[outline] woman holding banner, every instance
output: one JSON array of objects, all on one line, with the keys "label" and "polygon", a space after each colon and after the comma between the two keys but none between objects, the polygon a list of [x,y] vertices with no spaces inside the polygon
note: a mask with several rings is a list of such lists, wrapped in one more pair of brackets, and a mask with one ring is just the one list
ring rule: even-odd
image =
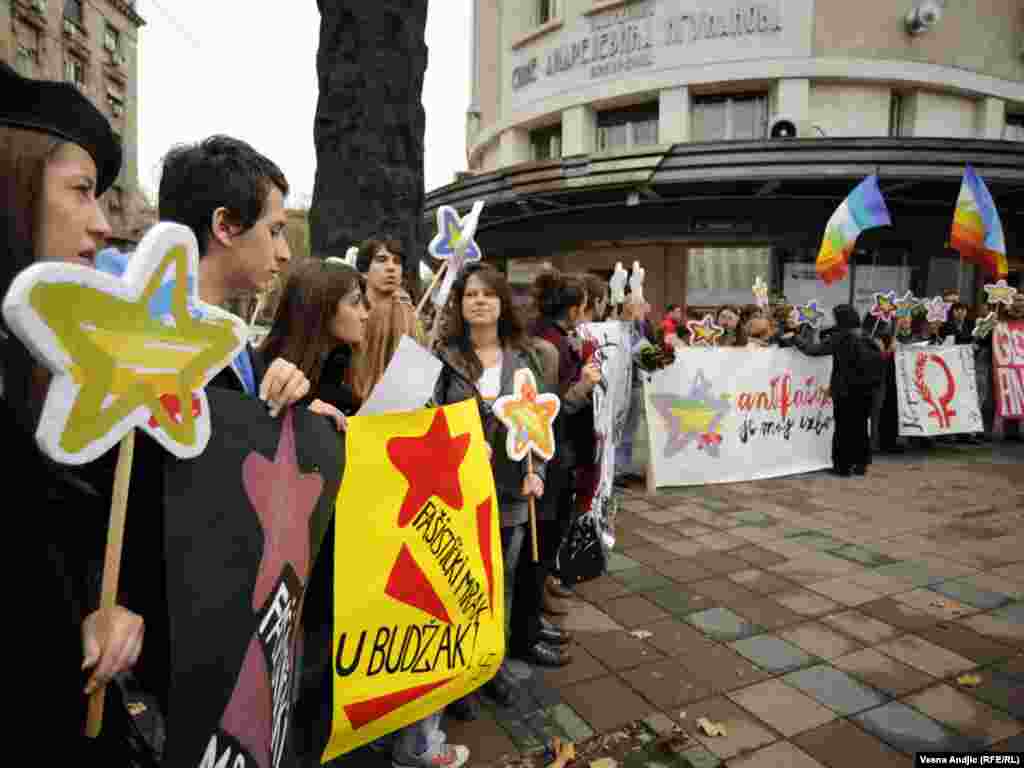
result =
[{"label": "woman holding banner", "polygon": [[[521,368],[528,368],[540,375],[527,347],[528,340],[504,277],[491,266],[473,263],[467,266],[454,282],[449,301],[448,333],[438,351],[445,366],[438,383],[435,399],[439,406],[473,399],[477,401],[489,447],[501,518],[501,537],[504,565],[506,632],[509,655],[536,657],[540,654],[560,661],[560,654],[544,642],[536,613],[528,603],[533,586],[533,569],[528,552],[528,497],[542,498],[545,491],[545,465],[534,461],[532,473],[528,471],[528,461],[514,462],[509,458],[506,449],[507,430],[492,411],[492,404],[499,396],[512,394],[514,373]],[[513,702],[515,682],[506,661],[485,689],[498,703],[507,706]]]},{"label": "woman holding banner", "polygon": [[[31,568],[30,608],[16,613],[31,627],[32,640],[19,650],[19,663],[33,675],[31,690],[44,697],[43,701],[25,702],[25,712],[46,712],[48,743],[72,750],[76,758],[103,757],[103,765],[124,762],[111,727],[104,728],[102,739],[83,743],[87,694],[136,664],[143,646],[143,618],[119,606],[102,613],[94,609],[110,499],[91,485],[83,468],[69,469],[50,462],[37,448],[34,435],[49,377],[15,336],[1,327],[2,363],[0,375],[0,425],[16,467],[9,473],[36,498],[21,518],[30,524],[20,532],[24,545],[40,547],[38,567]],[[0,61],[0,189],[0,222],[3,253],[0,291],[4,296],[14,276],[37,260],[56,260],[91,266],[112,231],[96,199],[112,185],[121,167],[121,149],[105,117],[71,84],[24,79]],[[116,708],[106,708],[108,726]],[[55,763],[65,754],[49,752]]]}]

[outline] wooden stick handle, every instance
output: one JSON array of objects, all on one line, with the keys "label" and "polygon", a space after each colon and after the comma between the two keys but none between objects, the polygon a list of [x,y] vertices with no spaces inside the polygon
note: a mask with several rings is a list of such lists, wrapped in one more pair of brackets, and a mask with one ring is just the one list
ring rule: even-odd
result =
[{"label": "wooden stick handle", "polygon": [[448,262],[444,260],[435,274],[430,286],[421,299],[419,304],[416,308],[415,313],[417,317],[419,316],[426,303],[430,298],[439,281],[448,267]]},{"label": "wooden stick handle", "polygon": [[[110,612],[116,606],[126,512],[134,449],[135,430],[131,429],[121,440],[118,461],[116,466],[111,507],[111,511],[105,555],[100,604],[100,611],[104,613]],[[102,726],[106,687],[97,688],[89,697],[86,735],[90,738],[95,738],[99,736]],[[103,617],[101,616],[101,628],[103,625]]]},{"label": "wooden stick handle", "polygon": [[[535,500],[535,496],[529,495],[528,499],[532,546],[532,559],[534,563],[539,563],[539,556]],[[533,473],[532,451],[527,453],[528,471],[528,475]]]}]

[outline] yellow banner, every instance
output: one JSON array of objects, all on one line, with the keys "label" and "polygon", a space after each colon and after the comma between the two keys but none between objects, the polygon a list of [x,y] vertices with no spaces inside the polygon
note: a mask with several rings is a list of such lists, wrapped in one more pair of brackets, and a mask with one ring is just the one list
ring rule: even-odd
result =
[{"label": "yellow banner", "polygon": [[435,712],[490,680],[505,655],[503,566],[497,499],[477,406],[473,400],[456,405],[413,412],[349,418],[346,442],[346,465],[336,507],[333,712],[331,737],[323,757],[325,762]]}]

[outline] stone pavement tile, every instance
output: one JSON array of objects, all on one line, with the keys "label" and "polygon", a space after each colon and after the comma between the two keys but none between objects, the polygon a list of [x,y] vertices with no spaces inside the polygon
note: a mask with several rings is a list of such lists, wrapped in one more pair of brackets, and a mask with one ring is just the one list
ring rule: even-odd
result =
[{"label": "stone pavement tile", "polygon": [[724,575],[749,568],[749,564],[745,561],[728,553],[708,551],[691,558],[693,563],[716,575]]},{"label": "stone pavement tile", "polygon": [[631,549],[644,547],[653,543],[648,539],[636,533],[636,529],[627,527],[620,525],[616,525],[616,546],[619,551],[624,552]]},{"label": "stone pavement tile", "polygon": [[605,676],[609,673],[608,669],[583,647],[576,643],[570,648],[573,660],[570,664],[559,668],[545,668],[539,672],[546,685],[556,688],[560,688],[587,680]]},{"label": "stone pavement tile", "polygon": [[694,593],[689,584],[684,588],[676,585],[648,592],[646,596],[662,610],[668,614],[682,617],[714,606],[715,602],[704,596]]},{"label": "stone pavement tile", "polygon": [[783,538],[783,530],[781,526],[775,525],[762,527],[750,527],[744,526],[731,529],[729,533],[752,543],[758,543],[778,540]]},{"label": "stone pavement tile", "polygon": [[937,578],[948,579],[960,579],[966,577],[973,577],[981,575],[980,571],[974,568],[954,562],[944,555],[929,556],[921,554],[910,555],[928,567],[929,572],[933,573]]},{"label": "stone pavement tile", "polygon": [[655,570],[675,582],[684,584],[693,581],[697,581],[711,577],[713,574],[705,568],[685,558],[682,558],[655,564]]},{"label": "stone pavement tile", "polygon": [[622,508],[627,511],[637,513],[642,511],[646,511],[651,509],[653,505],[645,498],[641,496],[631,496],[622,502]]},{"label": "stone pavement tile", "polygon": [[816,616],[832,612],[839,608],[838,604],[814,592],[804,589],[797,590],[771,595],[772,599],[784,606],[804,616]]},{"label": "stone pavement tile", "polygon": [[683,522],[670,524],[669,527],[687,538],[691,538],[714,533],[716,529],[694,522],[687,521]]},{"label": "stone pavement tile", "polygon": [[754,545],[748,543],[747,545],[735,550],[730,553],[734,556],[738,557],[751,564],[760,568],[765,568],[781,564],[787,561],[785,557],[773,551]]},{"label": "stone pavement tile", "polygon": [[576,637],[577,642],[581,645],[604,666],[614,671],[633,667],[663,658],[663,654],[640,639],[633,637],[624,631],[595,634],[579,633]]},{"label": "stone pavement tile", "polygon": [[850,574],[850,581],[885,596],[905,592],[913,588],[907,582],[897,579],[880,575],[870,570],[866,570],[860,573]]},{"label": "stone pavement tile", "polygon": [[779,680],[770,680],[729,693],[729,698],[768,725],[788,738],[798,733],[815,728],[835,719],[837,715],[831,710],[819,704],[809,697]]},{"label": "stone pavement tile", "polygon": [[806,548],[818,551],[826,551],[844,546],[847,543],[836,539],[824,532],[815,530],[804,530],[787,535],[785,539],[798,543]]},{"label": "stone pavement tile", "polygon": [[996,665],[996,669],[1003,674],[1024,683],[1024,654],[1018,654]]},{"label": "stone pavement tile", "polygon": [[573,589],[578,596],[590,602],[600,604],[607,600],[627,595],[631,593],[625,586],[606,575],[574,586]]},{"label": "stone pavement tile", "polygon": [[823,595],[836,602],[848,606],[854,606],[879,599],[881,595],[843,577],[833,579],[807,585],[808,589]]},{"label": "stone pavement tile", "polygon": [[641,719],[653,713],[657,709],[639,696],[621,680],[613,676],[609,676],[567,687],[561,691],[564,701],[597,732],[604,732],[635,720]]},{"label": "stone pavement tile", "polygon": [[850,610],[844,612],[832,614],[821,618],[822,622],[868,645],[872,645],[892,637],[900,633],[900,630],[886,623],[855,610]]},{"label": "stone pavement tile", "polygon": [[575,601],[569,604],[569,613],[557,622],[559,626],[572,632],[582,632],[595,633],[619,631],[623,629],[620,625],[595,606],[589,603],[581,601]]},{"label": "stone pavement tile", "polygon": [[[655,563],[662,562],[674,559],[680,555],[662,546],[653,544],[649,544],[639,547],[635,547],[623,550],[624,554],[633,560],[648,566]],[[679,542],[669,542],[668,546],[674,544]]]},{"label": "stone pavement tile", "polygon": [[664,548],[672,554],[674,558],[687,558],[692,557],[708,550],[694,539],[682,538],[678,540],[665,543]]},{"label": "stone pavement tile", "polygon": [[854,562],[867,567],[872,568],[897,562],[895,559],[868,547],[858,544],[848,544],[837,548],[828,550],[829,555]]},{"label": "stone pavement tile", "polygon": [[686,510],[683,520],[689,522],[696,522],[712,528],[718,530],[722,529],[728,526],[729,521],[725,520],[721,514],[702,507],[696,507]]},{"label": "stone pavement tile", "polygon": [[634,592],[644,592],[669,586],[673,583],[666,577],[646,565],[626,570],[612,572],[611,577]]},{"label": "stone pavement tile", "polygon": [[892,599],[925,613],[946,621],[953,621],[977,613],[978,609],[960,602],[941,593],[931,591],[935,588],[917,588],[908,592],[892,595]]},{"label": "stone pavement tile", "polygon": [[593,730],[567,703],[561,702],[546,710],[549,719],[564,733],[567,738],[575,743],[580,743],[590,738],[595,734]]},{"label": "stone pavement tile", "polygon": [[692,542],[697,544],[706,549],[714,551],[723,551],[734,550],[747,545],[747,540],[720,531],[692,538]]},{"label": "stone pavement tile", "polygon": [[991,612],[991,615],[1017,624],[1024,624],[1024,602],[1015,602]]},{"label": "stone pavement tile", "polygon": [[659,508],[653,507],[647,510],[642,510],[637,512],[638,516],[651,523],[660,524],[665,524],[679,522],[685,520],[687,513],[683,508],[677,507]]},{"label": "stone pavement tile", "polygon": [[994,572],[975,573],[967,579],[957,579],[966,581],[980,589],[1006,595],[1015,601],[1024,599],[1024,582],[1018,579],[1011,579]]},{"label": "stone pavement tile", "polygon": [[994,592],[977,586],[970,577],[964,579],[948,580],[932,586],[930,590],[976,608],[978,610],[988,611],[1002,607],[1011,601],[1011,597],[1007,594]]},{"label": "stone pavement tile", "polygon": [[783,538],[777,539],[766,540],[759,542],[761,547],[790,559],[797,559],[805,557],[814,551],[793,540]]},{"label": "stone pavement tile", "polygon": [[1020,584],[1024,583],[1024,562],[1020,562],[998,568],[992,571],[992,573]]},{"label": "stone pavement tile", "polygon": [[859,611],[905,631],[913,631],[934,625],[939,621],[936,617],[923,613],[890,597],[857,606]]},{"label": "stone pavement tile", "polygon": [[722,642],[739,639],[756,634],[762,629],[726,608],[718,607],[692,614],[686,617],[687,622],[714,639]]},{"label": "stone pavement tile", "polygon": [[927,565],[912,561],[905,561],[873,568],[874,573],[890,577],[907,582],[915,587],[928,586],[945,579],[929,569]]},{"label": "stone pavement tile", "polygon": [[967,686],[957,683],[955,677],[950,683],[963,693],[983,701],[1020,719],[1024,719],[1024,688],[1019,681],[990,667],[976,672],[982,679],[981,684],[977,686]]},{"label": "stone pavement tile", "polygon": [[809,653],[823,659],[830,660],[862,648],[861,644],[819,622],[810,622],[779,631],[779,636],[803,649]]},{"label": "stone pavement tile", "polygon": [[729,647],[767,671],[774,674],[782,674],[816,664],[820,661],[802,649],[774,635],[762,634],[729,643]]},{"label": "stone pavement tile", "polygon": [[748,590],[726,577],[722,576],[715,578],[694,582],[687,585],[688,590],[714,600],[714,605],[721,605],[735,598],[754,597],[755,593]]},{"label": "stone pavement tile", "polygon": [[[761,724],[749,713],[725,697],[718,697],[702,701],[688,708],[685,718],[680,718],[680,723],[686,732],[697,739],[701,744],[720,758],[725,759],[733,757],[742,752],[764,746],[778,740],[777,736]],[[726,736],[707,737],[695,723],[700,717],[725,726]]]},{"label": "stone pavement tile", "polygon": [[753,623],[771,630],[794,625],[806,621],[805,617],[761,595],[754,595],[750,597],[735,597],[728,601],[724,606]]},{"label": "stone pavement tile", "polygon": [[915,634],[922,638],[979,664],[988,664],[1011,656],[1015,652],[1012,647],[981,635],[957,624],[941,623],[932,627],[918,630]]},{"label": "stone pavement tile", "polygon": [[618,571],[637,568],[641,564],[619,553],[614,551],[609,553],[607,566],[609,573],[613,574]]},{"label": "stone pavement tile", "polygon": [[976,663],[912,634],[907,634],[877,645],[876,650],[935,677],[944,678],[977,667]]},{"label": "stone pavement tile", "polygon": [[815,553],[809,556],[793,559],[786,563],[768,568],[771,572],[795,582],[804,585],[828,580],[841,576],[845,576],[854,571],[861,569],[858,565],[838,558],[834,558],[825,554]]},{"label": "stone pavement tile", "polygon": [[901,702],[891,702],[883,706],[856,715],[851,719],[869,733],[896,749],[910,755],[923,751],[967,751],[983,748],[983,744],[956,733],[951,729]]},{"label": "stone pavement tile", "polygon": [[1003,643],[1010,644],[1018,648],[1024,647],[1024,625],[1007,620],[994,614],[981,614],[959,621],[958,623],[975,631]]},{"label": "stone pavement tile", "polygon": [[867,766],[874,768],[908,768],[909,763],[906,756],[894,750],[849,721],[845,720],[836,720],[794,737],[793,742],[828,768],[863,768]]},{"label": "stone pavement tile", "polygon": [[620,676],[630,687],[658,709],[668,712],[675,711],[693,702],[707,698],[714,693],[713,688],[704,681],[696,679],[677,659],[667,659],[650,664],[646,664],[624,672]]},{"label": "stone pavement tile", "polygon": [[606,601],[602,606],[603,610],[613,619],[625,627],[632,628],[668,617],[667,613],[649,600],[639,594]]},{"label": "stone pavement tile", "polygon": [[736,521],[739,527],[767,527],[776,525],[778,521],[766,513],[757,510],[744,508],[730,516],[735,521]]},{"label": "stone pavement tile", "polygon": [[794,745],[788,742],[776,742],[776,743],[753,752],[748,753],[729,761],[729,768],[822,768],[821,764]]},{"label": "stone pavement tile", "polygon": [[904,703],[916,709],[926,715],[948,726],[963,736],[986,745],[1001,741],[1024,731],[1024,723],[1009,716],[947,685],[940,684],[903,699]]},{"label": "stone pavement tile", "polygon": [[761,595],[767,595],[798,590],[801,586],[793,582],[763,570],[751,569],[728,574],[730,579],[742,585],[746,588]]},{"label": "stone pavement tile", "polygon": [[697,657],[712,652],[717,644],[680,619],[673,618],[650,624],[645,629],[651,633],[651,637],[647,638],[648,643],[662,653],[671,657],[685,656],[690,657]]},{"label": "stone pavement tile", "polygon": [[468,747],[474,764],[483,764],[495,761],[500,757],[517,751],[516,745],[505,731],[488,712],[484,712],[478,720],[471,722],[462,722],[449,717],[445,722],[444,728],[450,743],[462,744]]},{"label": "stone pavement tile", "polygon": [[989,752],[1024,752],[1024,734],[1022,734],[995,744],[990,747]]},{"label": "stone pavement tile", "polygon": [[788,684],[797,688],[826,706],[842,715],[849,715],[878,706],[889,700],[887,695],[865,685],[834,667],[823,665],[818,665],[787,674],[783,679]]},{"label": "stone pavement tile", "polygon": [[908,692],[918,690],[935,682],[935,678],[900,662],[872,648],[866,648],[836,659],[832,663],[838,668],[864,683],[893,697],[898,697]]}]

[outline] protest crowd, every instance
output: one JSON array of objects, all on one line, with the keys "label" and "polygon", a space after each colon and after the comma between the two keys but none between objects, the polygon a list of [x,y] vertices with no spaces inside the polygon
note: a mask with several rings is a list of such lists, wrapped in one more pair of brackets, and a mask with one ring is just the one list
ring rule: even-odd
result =
[{"label": "protest crowd", "polygon": [[[513,706],[518,690],[510,659],[548,668],[572,664],[571,637],[559,620],[573,610],[574,584],[595,574],[566,574],[567,551],[599,492],[604,439],[595,433],[595,397],[603,385],[599,351],[583,324],[616,323],[624,330],[631,374],[625,420],[613,445],[615,486],[640,482],[631,451],[642,412],[644,380],[696,346],[754,355],[774,347],[833,360],[828,388],[833,410],[832,470],[838,477],[868,473],[873,453],[927,449],[933,438],[900,437],[895,358],[901,347],[955,343],[972,349],[984,423],[973,433],[935,439],[981,443],[994,433],[1020,441],[1019,422],[1000,421],[993,399],[992,326],[1024,319],[1024,293],[1007,302],[969,307],[955,290],[942,295],[948,317],[936,321],[919,306],[881,318],[841,304],[823,329],[786,303],[765,301],[687,316],[683,307],[669,305],[659,323],[642,294],[642,274],[608,283],[592,275],[545,270],[536,279],[527,313],[517,308],[504,275],[484,261],[469,259],[447,282],[422,283],[399,242],[386,231],[355,245],[350,259],[320,253],[293,265],[284,232],[288,181],[276,164],[239,139],[217,136],[167,152],[159,189],[159,220],[187,226],[198,244],[198,290],[201,301],[214,306],[282,279],[281,299],[269,333],[258,346],[248,345],[206,385],[263,403],[271,418],[281,420],[292,410],[310,412],[330,427],[330,439],[342,445],[351,424],[409,338],[441,363],[433,393],[420,407],[440,408],[473,401],[479,414],[493,478],[501,550],[495,557],[504,579],[505,659],[484,683],[426,716],[370,740],[369,746],[402,768],[457,768],[471,759],[467,747],[447,742],[443,718],[478,718],[482,696],[501,707]],[[53,640],[47,648],[30,641],[27,653],[35,688],[46,692],[49,736],[94,765],[158,765],[163,737],[173,738],[176,716],[171,690],[179,648],[167,600],[181,587],[168,582],[165,497],[173,496],[162,447],[141,431],[135,443],[120,580],[114,608],[100,608],[99,589],[118,449],[82,466],[64,466],[43,453],[34,438],[51,374],[5,323],[2,341],[2,418],[21,487],[38,489],[27,520],[44,552],[33,602],[44,609],[32,631]],[[121,150],[104,116],[70,85],[26,80],[4,66],[0,71],[0,191],[4,233],[3,290],[35,262],[61,262],[120,275],[127,261],[104,249],[110,229],[96,201],[112,183],[121,165]],[[384,525],[393,512],[380,508],[343,509],[339,503],[305,583],[283,752],[271,764],[319,765],[332,715],[329,706],[335,666],[332,606],[359,595],[360,584],[341,594],[333,573],[336,540]],[[558,395],[550,458],[511,456],[509,426],[497,411],[519,391],[517,371],[531,371],[539,403],[545,394]],[[146,721],[142,742],[128,738],[124,701],[141,694],[161,725]],[[100,737],[83,737],[90,694],[108,691]],[[614,540],[613,512],[604,513],[605,537]],[[249,578],[243,571],[226,568],[220,578]],[[212,506],[221,498],[216,488],[206,488]]]}]

